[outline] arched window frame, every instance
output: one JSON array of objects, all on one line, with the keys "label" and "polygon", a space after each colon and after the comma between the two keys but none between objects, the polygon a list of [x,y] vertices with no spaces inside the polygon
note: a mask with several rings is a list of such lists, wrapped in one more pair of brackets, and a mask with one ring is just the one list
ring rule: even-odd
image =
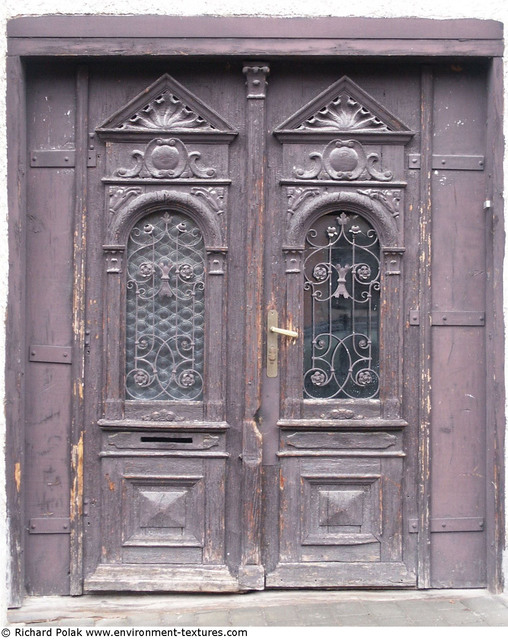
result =
[{"label": "arched window frame", "polygon": [[282,409],[283,419],[296,419],[375,418],[399,418],[401,399],[401,371],[400,356],[402,346],[401,307],[401,276],[403,248],[399,243],[400,233],[396,220],[381,203],[354,190],[342,190],[319,196],[298,210],[289,222],[284,251],[286,258],[286,323],[304,329],[304,288],[303,265],[306,237],[313,224],[321,217],[328,214],[342,211],[362,216],[376,231],[380,246],[380,299],[379,354],[380,364],[379,397],[373,400],[351,399],[304,399],[303,365],[304,347],[302,331],[299,338],[282,345],[282,390],[283,404]]},{"label": "arched window frame", "polygon": [[[220,422],[224,420],[224,359],[225,355],[224,326],[225,304],[225,260],[227,249],[224,245],[221,228],[212,213],[196,197],[182,192],[164,190],[137,196],[113,221],[107,233],[107,242],[103,245],[106,275],[105,295],[106,299],[104,325],[106,330],[105,341],[106,377],[103,422],[124,421],[127,427],[132,421],[138,426],[149,426],[151,422],[166,422],[177,423],[209,421]],[[202,234],[206,253],[205,294],[205,309],[204,318],[205,332],[203,401],[128,401],[125,397],[125,378],[126,272],[125,258],[129,235],[137,223],[150,213],[169,211],[174,211],[189,217],[199,228]]]}]

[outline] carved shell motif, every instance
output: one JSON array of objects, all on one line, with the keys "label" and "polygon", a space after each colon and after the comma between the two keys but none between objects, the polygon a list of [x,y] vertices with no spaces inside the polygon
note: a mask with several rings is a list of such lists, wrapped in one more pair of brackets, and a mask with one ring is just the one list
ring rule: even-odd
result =
[{"label": "carved shell motif", "polygon": [[211,131],[215,128],[168,90],[164,91],[138,111],[125,122],[121,123],[117,129],[126,130],[154,129],[159,130],[179,130],[198,129]]},{"label": "carved shell motif", "polygon": [[348,95],[344,93],[331,102],[300,125],[296,130],[334,129],[342,131],[373,130],[387,132],[389,129],[386,124],[364,107]]}]

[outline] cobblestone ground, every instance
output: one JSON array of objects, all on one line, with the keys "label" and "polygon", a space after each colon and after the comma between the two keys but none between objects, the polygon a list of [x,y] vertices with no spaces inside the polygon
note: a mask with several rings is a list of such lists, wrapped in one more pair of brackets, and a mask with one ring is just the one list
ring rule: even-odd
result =
[{"label": "cobblestone ground", "polygon": [[481,590],[440,591],[374,591],[370,592],[312,591],[271,591],[232,595],[103,595],[97,596],[28,598],[20,609],[9,610],[8,617],[10,625],[51,626],[180,626],[212,627],[309,626],[508,626],[508,594],[497,595]]}]

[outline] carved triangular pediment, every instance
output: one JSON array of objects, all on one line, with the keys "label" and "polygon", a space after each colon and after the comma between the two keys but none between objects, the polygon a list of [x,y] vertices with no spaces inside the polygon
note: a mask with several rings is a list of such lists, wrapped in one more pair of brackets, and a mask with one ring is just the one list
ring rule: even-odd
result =
[{"label": "carved triangular pediment", "polygon": [[98,127],[97,131],[103,139],[115,139],[152,138],[156,135],[171,134],[194,139],[212,137],[230,142],[237,133],[221,116],[168,74],[164,75],[117,111]]},{"label": "carved triangular pediment", "polygon": [[273,133],[283,141],[290,141],[294,137],[298,138],[302,136],[324,138],[341,134],[360,136],[371,136],[383,138],[395,137],[400,139],[409,138],[412,134],[408,127],[356,84],[348,77],[344,76],[300,109],[276,128]]}]

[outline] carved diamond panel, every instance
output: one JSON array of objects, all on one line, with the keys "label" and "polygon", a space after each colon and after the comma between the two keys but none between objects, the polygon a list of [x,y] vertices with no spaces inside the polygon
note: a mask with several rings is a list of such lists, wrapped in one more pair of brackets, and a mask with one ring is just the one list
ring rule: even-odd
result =
[{"label": "carved diamond panel", "polygon": [[146,544],[173,547],[183,546],[202,547],[204,536],[204,484],[202,476],[185,477],[167,476],[163,478],[137,477],[124,476],[122,510],[124,518],[123,546],[137,546]]},{"label": "carved diamond panel", "polygon": [[140,519],[139,524],[141,528],[173,528],[184,529],[186,522],[186,497],[189,491],[159,491],[140,491]]},{"label": "carved diamond panel", "polygon": [[364,514],[364,504],[365,492],[357,490],[353,491],[349,490],[319,490],[319,527],[342,526],[354,526],[360,528],[363,522]]},{"label": "carved diamond panel", "polygon": [[211,456],[200,448],[201,434],[189,434],[188,438],[197,445],[194,452],[181,443],[181,450],[167,449],[162,442],[159,450],[145,451],[134,451],[130,445],[137,438],[139,444],[140,433],[108,434],[105,438],[115,438],[114,452],[107,448],[103,453],[101,474],[103,478],[101,501],[102,525],[102,562],[106,564],[193,565],[224,565],[224,481],[226,453],[217,451]]},{"label": "carved diamond panel", "polygon": [[378,541],[380,529],[379,476],[359,478],[338,478],[318,476],[307,476],[302,478],[303,505],[302,518],[302,544],[307,545],[364,544]]}]

